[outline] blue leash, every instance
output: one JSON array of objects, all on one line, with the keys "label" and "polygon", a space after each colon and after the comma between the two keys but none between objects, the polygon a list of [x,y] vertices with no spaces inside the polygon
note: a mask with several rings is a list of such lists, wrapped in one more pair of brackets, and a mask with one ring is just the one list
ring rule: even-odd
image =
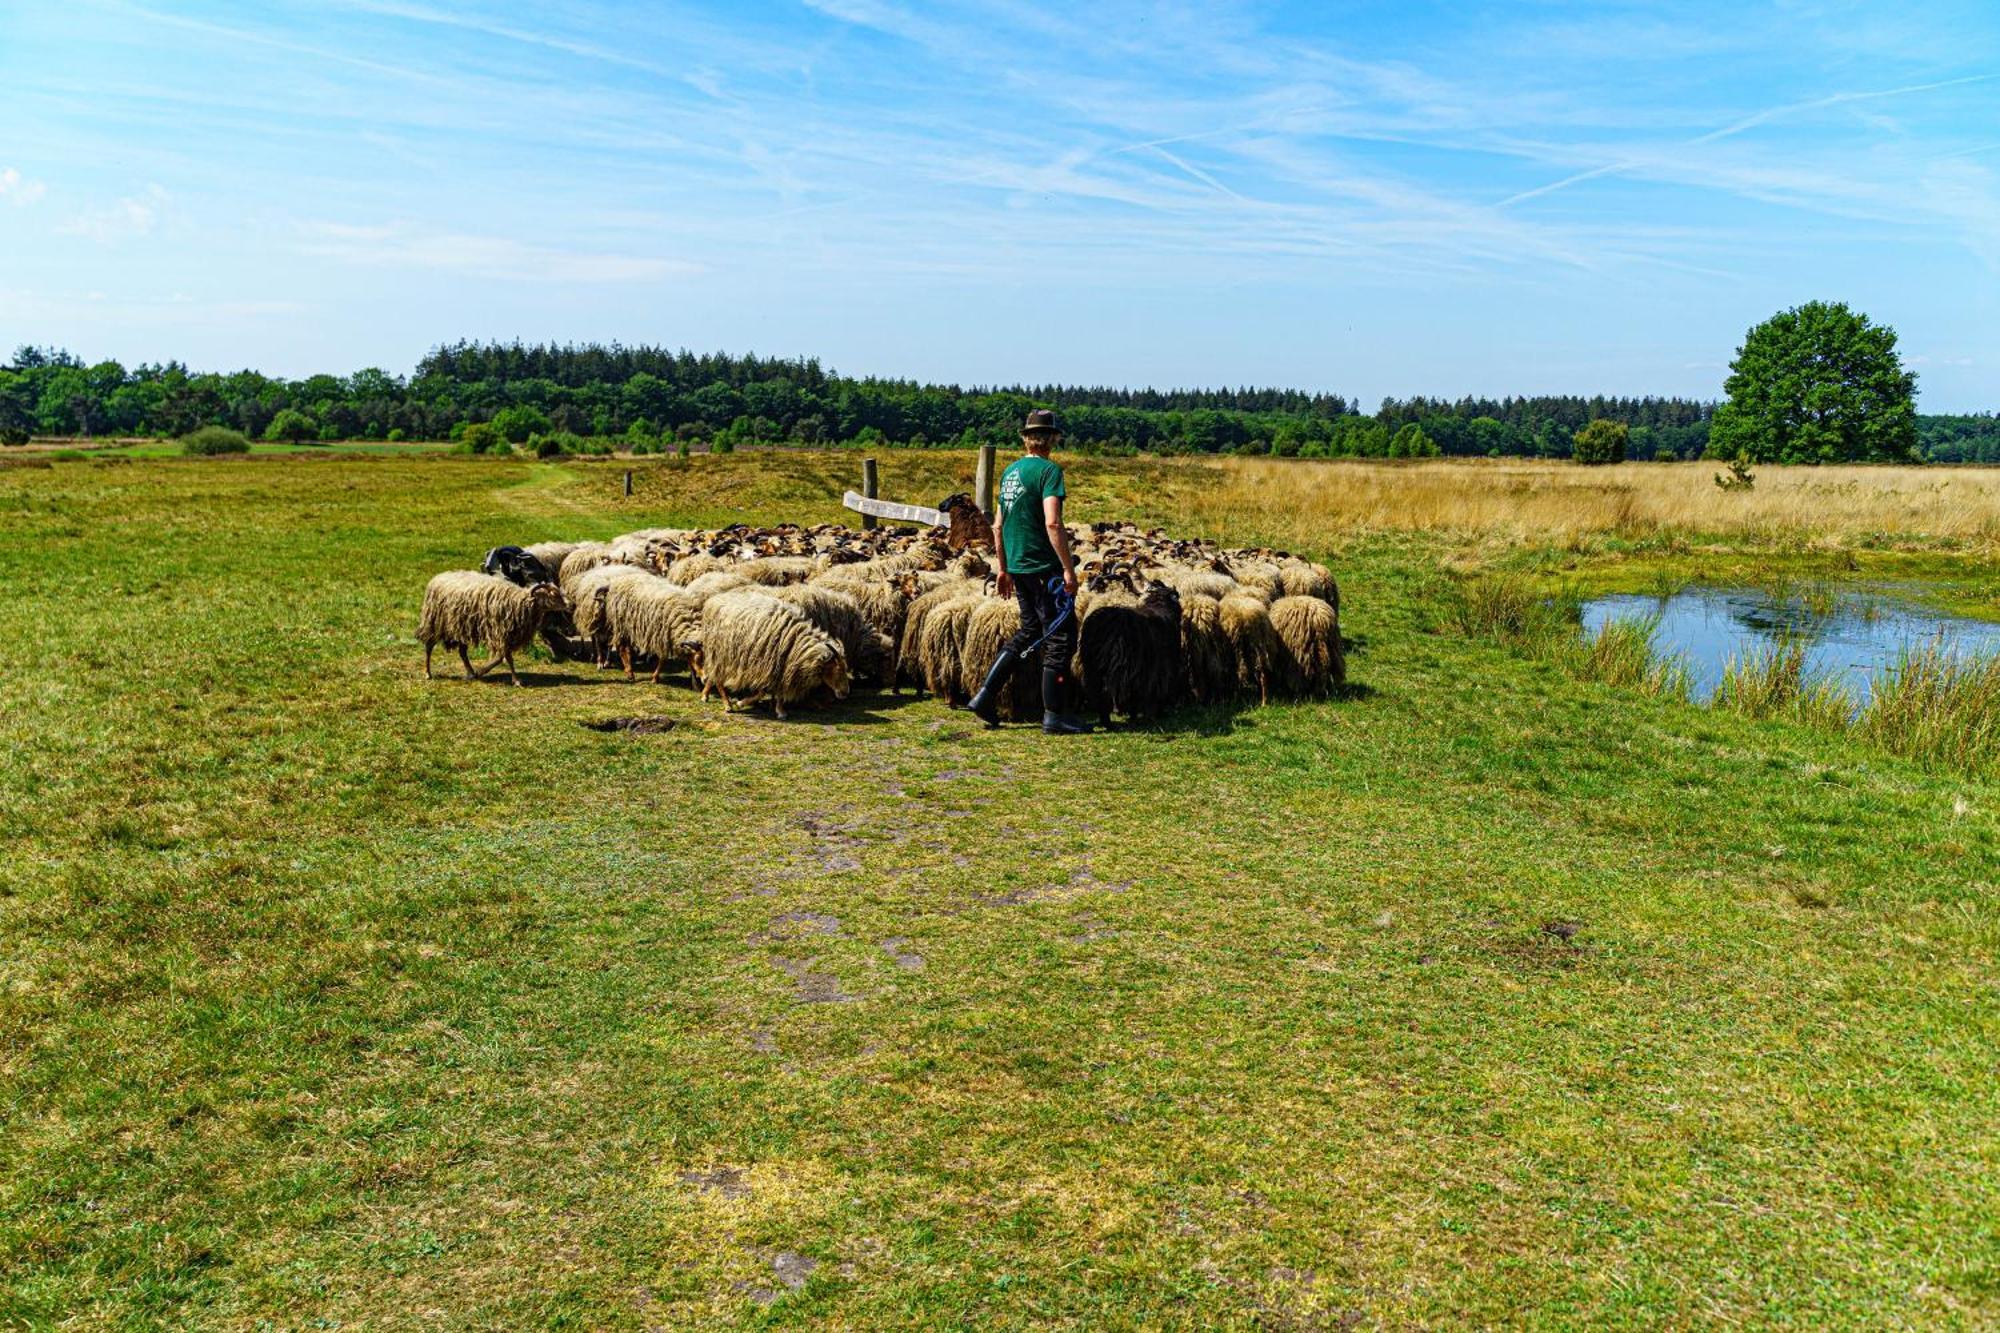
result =
[{"label": "blue leash", "polygon": [[1049,578],[1047,586],[1059,609],[1056,617],[1051,621],[1042,637],[1020,654],[1023,659],[1037,651],[1068,619],[1074,610],[1074,598],[1066,590],[1061,575]]}]

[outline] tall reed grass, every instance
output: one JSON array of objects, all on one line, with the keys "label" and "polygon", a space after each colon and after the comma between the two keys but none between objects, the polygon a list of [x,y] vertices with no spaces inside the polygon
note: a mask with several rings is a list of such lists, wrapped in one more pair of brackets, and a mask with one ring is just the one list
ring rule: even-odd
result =
[{"label": "tall reed grass", "polygon": [[[2000,772],[2000,657],[1963,654],[1941,639],[1906,649],[1894,666],[1877,676],[1867,701],[1861,706],[1837,680],[1811,666],[1806,640],[1790,636],[1730,660],[1709,705],[1757,719],[1775,719],[1851,735],[1926,766],[1977,774]],[[1445,596],[1441,627],[1468,637],[1489,639],[1560,667],[1574,677],[1682,701],[1692,699],[1691,674],[1684,659],[1657,649],[1657,618],[1610,620],[1591,633],[1583,631],[1575,596],[1545,597],[1519,576],[1499,574],[1457,581]]]},{"label": "tall reed grass", "polygon": [[1808,644],[1800,638],[1785,637],[1728,661],[1711,703],[1756,718],[1780,718],[1834,729],[1845,728],[1854,711],[1854,701],[1836,681],[1808,666]]},{"label": "tall reed grass", "polygon": [[1888,751],[1934,766],[1974,772],[2000,770],[2000,656],[1967,656],[1940,639],[1905,649],[1895,665],[1876,679],[1869,703],[1854,723],[1855,730]]}]

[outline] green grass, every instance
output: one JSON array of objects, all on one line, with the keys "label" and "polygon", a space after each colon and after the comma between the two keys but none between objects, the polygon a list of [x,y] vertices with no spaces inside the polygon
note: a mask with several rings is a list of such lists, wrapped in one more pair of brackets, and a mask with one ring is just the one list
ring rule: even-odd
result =
[{"label": "green grass", "polygon": [[[0,846],[0,1325],[379,1327],[1594,1325],[1990,1326],[2000,1318],[2000,939],[1994,897],[2000,787],[1905,761],[1861,737],[1686,705],[1448,629],[1443,540],[1330,532],[1310,546],[1340,573],[1354,693],[1339,702],[1189,712],[1166,727],[1058,741],[1018,727],[987,734],[934,702],[868,695],[783,725],[571,665],[531,664],[531,689],[420,678],[412,628],[424,578],[504,542],[607,535],[652,523],[835,519],[851,456],[745,455],[643,465],[629,500],[617,466],[336,458],[310,465],[175,461],[0,470]],[[1192,474],[1169,463],[1078,459],[1069,476],[1077,517],[1173,521]],[[930,502],[965,485],[967,457],[885,455],[884,492]],[[599,734],[578,724],[633,712],[672,718],[664,735]],[[813,1261],[796,1291],[778,1275],[780,1255]]]}]

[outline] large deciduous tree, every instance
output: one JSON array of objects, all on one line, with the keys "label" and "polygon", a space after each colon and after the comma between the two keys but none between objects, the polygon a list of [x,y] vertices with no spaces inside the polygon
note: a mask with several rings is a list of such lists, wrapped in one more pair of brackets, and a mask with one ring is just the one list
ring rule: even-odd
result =
[{"label": "large deciduous tree", "polygon": [[1811,463],[1912,460],[1916,455],[1915,374],[1904,369],[1896,352],[1896,333],[1839,303],[1811,302],[1775,316],[1749,331],[1733,362],[1725,387],[1729,399],[1714,416],[1709,449],[1712,456],[1762,463]]}]

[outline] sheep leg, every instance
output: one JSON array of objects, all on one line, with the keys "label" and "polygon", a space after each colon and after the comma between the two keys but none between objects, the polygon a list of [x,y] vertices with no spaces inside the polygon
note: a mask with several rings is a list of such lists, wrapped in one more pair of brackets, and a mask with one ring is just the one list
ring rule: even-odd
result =
[{"label": "sheep leg", "polygon": [[504,651],[503,656],[512,684],[517,687],[521,687],[522,683],[516,672],[512,657],[512,650],[509,648]]},{"label": "sheep leg", "polygon": [[628,678],[628,683],[637,681],[633,668],[632,654],[629,645],[621,644],[619,650],[620,657]]},{"label": "sheep leg", "polygon": [[656,665],[651,677],[651,683],[657,685],[660,683],[666,657],[662,654],[656,658]]},{"label": "sheep leg", "polygon": [[425,647],[424,676],[426,680],[433,679],[432,670],[432,656],[434,645],[427,643]]},{"label": "sheep leg", "polygon": [[459,645],[458,649],[467,679],[478,679],[477,675],[471,663],[465,645]]},{"label": "sheep leg", "polygon": [[774,694],[772,700],[776,718],[782,720],[786,718],[786,714],[783,701],[782,696]]}]

